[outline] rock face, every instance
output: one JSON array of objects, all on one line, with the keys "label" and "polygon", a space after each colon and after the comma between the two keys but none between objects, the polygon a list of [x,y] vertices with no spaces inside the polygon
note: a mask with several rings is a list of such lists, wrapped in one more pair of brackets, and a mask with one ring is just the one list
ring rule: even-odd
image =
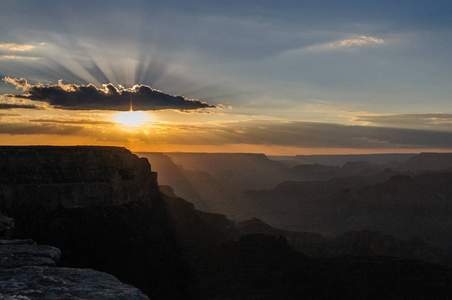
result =
[{"label": "rock face", "polygon": [[87,269],[58,268],[30,266],[10,269],[0,269],[0,299],[149,299],[137,289],[121,282],[113,276],[108,274]]},{"label": "rock face", "polygon": [[[291,249],[294,239],[261,235],[242,236],[237,241],[235,226],[222,215],[196,211],[193,205],[181,199],[159,195],[155,177],[146,160],[141,160],[123,148],[101,147],[0,147],[3,160],[0,164],[0,210],[5,210],[15,221],[14,237],[20,239],[31,238],[40,244],[55,246],[62,250],[61,266],[76,268],[70,269],[40,266],[0,269],[0,299],[72,298],[83,299],[146,299],[135,288],[122,284],[111,276],[80,268],[89,268],[112,274],[123,282],[134,285],[153,299],[329,299],[332,295],[347,299],[365,299],[374,294],[376,299],[393,299],[395,294],[400,299],[447,299],[450,294],[450,269],[438,265],[365,258],[309,258]],[[25,248],[33,242],[10,241],[7,246],[18,244]],[[328,193],[334,195],[339,184],[335,184]],[[223,178],[231,178],[228,172],[222,172]],[[298,195],[296,188],[287,191]],[[258,171],[249,173],[249,178]]]},{"label": "rock face", "polygon": [[93,269],[111,274],[121,281],[137,287],[151,298],[160,299],[190,299],[190,288],[192,284],[192,277],[185,261],[179,245],[172,230],[163,201],[154,200],[152,201],[136,201],[118,205],[100,207],[96,206],[73,208],[62,208],[44,211],[29,210],[23,209],[21,214],[14,215],[16,226],[14,232],[15,238],[26,238],[30,237],[39,244],[53,245],[61,250],[63,254],[59,265],[64,267]]},{"label": "rock face", "polygon": [[237,219],[236,215],[241,210],[240,206],[236,201],[244,190],[265,188],[283,180],[286,176],[284,166],[277,162],[269,160],[264,154],[238,153],[164,153],[138,152],[137,155],[147,158],[153,166],[153,170],[158,172],[159,184],[172,186],[176,195],[193,203],[197,209],[208,212],[225,214],[229,218]]},{"label": "rock face", "polygon": [[257,218],[251,219],[238,223],[237,227],[241,235],[260,234],[270,235],[278,237],[278,236],[282,236],[286,238],[289,246],[294,249],[308,256],[327,256],[330,249],[329,240],[320,234],[316,233],[305,232],[287,231],[275,228],[274,228]]},{"label": "rock face", "polygon": [[373,164],[377,164],[382,165],[387,164],[393,162],[402,162],[411,157],[415,156],[415,154],[359,154],[357,155],[298,155],[291,159],[293,159],[301,163],[309,164],[316,163],[325,165],[336,166],[341,166],[351,161],[366,161]]},{"label": "rock face", "polygon": [[[284,182],[269,190],[249,191],[244,193],[242,201],[245,213],[250,213],[275,227],[287,230],[316,232],[328,235],[336,235],[350,231],[361,231],[365,229],[389,234],[399,239],[407,240],[417,234],[433,246],[444,248],[452,248],[452,225],[449,219],[452,212],[452,172],[427,173],[415,176],[401,175],[391,176],[392,171],[388,170],[375,176],[364,178],[338,178],[325,182]],[[390,175],[389,179],[383,180]]]},{"label": "rock face", "polygon": [[40,146],[32,147],[24,147],[2,146],[0,152],[0,209],[7,213],[12,209],[37,206],[51,209],[61,207],[68,208],[92,206],[104,206],[122,204],[132,201],[147,200],[159,194],[156,174],[152,172],[148,160],[138,158],[125,148],[115,147],[91,147],[87,146],[61,147]]},{"label": "rock face", "polygon": [[422,153],[409,159],[395,167],[396,170],[405,171],[421,172],[428,170],[430,171],[435,170],[444,170],[452,168],[452,153]]},{"label": "rock face", "polygon": [[[0,211],[15,219],[14,238],[19,239],[31,238],[39,244],[56,246],[64,254],[59,264],[64,267],[81,268],[90,268],[111,274],[122,281],[133,285],[154,298],[187,298],[190,293],[191,277],[170,223],[167,210],[158,188],[156,173],[153,173],[147,159],[140,159],[125,148],[113,147],[87,147],[83,146],[71,147],[6,147],[0,147]],[[51,265],[52,261],[45,257],[31,265]],[[10,259],[10,264],[16,266],[16,262]]]},{"label": "rock face", "polygon": [[54,266],[60,259],[61,255],[61,251],[57,248],[45,245],[37,245],[31,240],[0,240],[0,268],[14,268],[26,266]]},{"label": "rock face", "polygon": [[12,237],[12,230],[14,227],[14,219],[6,216],[0,213],[0,239],[8,239]]},{"label": "rock face", "polygon": [[262,234],[276,236],[282,236],[286,238],[289,245],[294,249],[306,255],[317,258],[324,257],[350,256],[363,257],[388,257],[411,260],[420,260],[447,265],[450,263],[450,258],[440,249],[432,246],[425,242],[419,237],[414,237],[409,240],[401,240],[387,234],[367,230],[346,232],[335,237],[321,235],[316,233],[289,231],[273,228],[259,219],[255,218],[247,221],[240,222],[237,227],[241,235],[254,234]]}]

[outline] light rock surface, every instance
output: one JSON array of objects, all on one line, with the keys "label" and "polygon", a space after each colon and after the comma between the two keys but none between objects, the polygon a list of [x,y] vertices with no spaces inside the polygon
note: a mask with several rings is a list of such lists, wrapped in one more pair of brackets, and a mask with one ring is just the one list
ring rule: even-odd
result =
[{"label": "light rock surface", "polygon": [[118,279],[111,275],[89,269],[60,268],[31,266],[11,269],[0,269],[0,299],[106,299],[147,299],[149,298],[133,286],[122,283]]},{"label": "light rock surface", "polygon": [[0,300],[27,299],[149,299],[135,287],[122,283],[114,276],[89,269],[58,268],[54,267],[61,257],[61,251],[55,247],[43,245],[38,245],[31,239],[22,240],[0,240]]}]

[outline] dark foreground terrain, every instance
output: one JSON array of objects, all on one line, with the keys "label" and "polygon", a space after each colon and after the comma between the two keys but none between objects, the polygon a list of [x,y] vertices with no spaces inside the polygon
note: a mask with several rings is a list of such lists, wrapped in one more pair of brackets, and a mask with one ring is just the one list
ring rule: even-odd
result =
[{"label": "dark foreground terrain", "polygon": [[[321,257],[293,250],[294,244],[287,232],[257,232],[244,224],[238,226],[222,215],[195,210],[194,205],[180,198],[160,194],[155,174],[146,160],[140,159],[124,148],[106,147],[0,147],[0,211],[15,219],[14,238],[32,238],[39,244],[46,244],[60,248],[63,254],[59,266],[89,268],[113,274],[121,281],[136,286],[152,299],[451,299],[451,269],[444,265],[407,258],[349,251],[343,254],[332,252]],[[259,228],[266,227],[257,221]]]}]

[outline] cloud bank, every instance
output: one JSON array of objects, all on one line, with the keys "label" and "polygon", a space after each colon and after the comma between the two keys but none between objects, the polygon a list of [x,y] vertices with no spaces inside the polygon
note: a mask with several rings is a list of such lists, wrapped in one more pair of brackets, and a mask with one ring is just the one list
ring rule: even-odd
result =
[{"label": "cloud bank", "polygon": [[308,47],[307,46],[307,50],[314,51],[326,51],[351,49],[361,47],[370,46],[374,46],[384,44],[386,41],[383,39],[371,36],[362,35],[355,38],[346,39],[338,40],[331,42],[319,44],[315,44]]},{"label": "cloud bank", "polygon": [[0,124],[0,134],[19,135],[55,135],[68,136],[73,135],[79,133],[83,130],[83,126],[50,126],[43,124],[39,125],[29,124],[8,123],[4,124]]},{"label": "cloud bank", "polygon": [[66,120],[46,119],[31,119],[27,122],[46,124],[44,123],[65,124],[88,125],[114,125],[117,123],[113,122],[107,121],[85,119],[83,120]]},{"label": "cloud bank", "polygon": [[110,83],[103,85],[102,90],[91,84],[86,85],[68,84],[63,84],[61,80],[55,85],[30,84],[23,78],[17,79],[6,77],[2,80],[11,83],[28,94],[16,95],[15,98],[46,102],[56,108],[70,110],[103,110],[126,111],[130,110],[131,102],[134,110],[163,110],[167,109],[186,110],[193,110],[207,108],[214,108],[215,106],[196,100],[188,99],[182,96],[173,96],[152,88],[146,85],[136,85],[131,88],[117,87]]},{"label": "cloud bank", "polygon": [[22,109],[34,109],[41,110],[45,108],[37,106],[36,105],[26,104],[18,104],[4,103],[0,103],[0,110],[17,109],[15,108]]},{"label": "cloud bank", "polygon": [[22,78],[19,79],[15,78],[6,77],[2,79],[4,82],[12,84],[16,87],[16,89],[25,91],[26,90],[30,87],[29,86],[26,79]]},{"label": "cloud bank", "polygon": [[328,44],[329,47],[336,48],[346,47],[361,46],[371,45],[380,44],[386,42],[382,39],[370,36],[361,36],[357,38],[341,40],[331,43]]},{"label": "cloud bank", "polygon": [[378,114],[358,115],[352,120],[359,122],[364,122],[368,124],[374,124],[380,126],[392,126],[406,128],[429,128],[439,130],[452,130],[452,114],[444,113],[421,113],[417,114]]},{"label": "cloud bank", "polygon": [[16,51],[20,52],[27,51],[34,49],[34,46],[32,45],[26,44],[8,43],[1,43],[0,46],[0,50],[7,51]]},{"label": "cloud bank", "polygon": [[328,123],[304,122],[255,121],[242,122],[232,123],[215,134],[227,140],[232,140],[236,143],[261,144],[291,146],[319,148],[323,147],[328,148],[355,148],[359,149],[374,148],[452,148],[452,132],[383,127],[365,126],[356,126]]},{"label": "cloud bank", "polygon": [[0,60],[35,60],[40,59],[37,57],[22,56],[10,55],[1,55],[0,58]]},{"label": "cloud bank", "polygon": [[60,119],[32,119],[27,122],[0,123],[0,134],[19,135],[44,135],[77,136],[83,142],[83,137],[96,140],[102,143],[121,143],[134,141],[142,145],[166,145],[170,144],[214,146],[235,145],[283,146],[309,148],[386,149],[452,149],[452,132],[441,131],[365,126],[355,126],[327,123],[301,122],[286,122],[266,120],[241,121],[216,124],[180,124],[155,122],[147,127],[131,131],[121,130],[121,126],[107,121],[98,121],[90,119],[72,119],[68,120]]}]

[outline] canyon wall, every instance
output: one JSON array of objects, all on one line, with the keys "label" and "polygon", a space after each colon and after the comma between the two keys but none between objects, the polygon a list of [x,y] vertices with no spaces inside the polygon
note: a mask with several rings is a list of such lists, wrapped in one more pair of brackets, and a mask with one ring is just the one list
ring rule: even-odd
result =
[{"label": "canyon wall", "polygon": [[35,206],[44,207],[51,209],[60,207],[69,208],[93,206],[103,206],[123,204],[133,201],[147,201],[158,196],[157,174],[152,172],[148,161],[143,158],[139,158],[123,147],[97,147],[85,146],[63,147],[40,146],[30,147],[2,146],[0,150],[0,210],[7,212],[24,206],[30,208]]}]

